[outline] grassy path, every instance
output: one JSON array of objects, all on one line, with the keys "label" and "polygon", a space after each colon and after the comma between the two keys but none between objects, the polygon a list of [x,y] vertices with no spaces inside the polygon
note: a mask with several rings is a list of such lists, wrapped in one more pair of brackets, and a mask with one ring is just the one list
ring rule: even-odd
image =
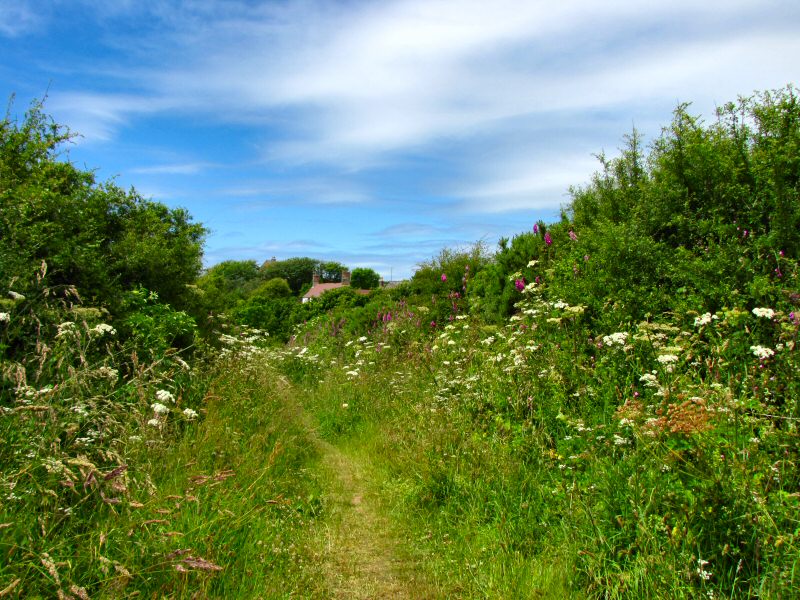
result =
[{"label": "grassy path", "polygon": [[401,545],[391,531],[388,520],[381,512],[379,504],[370,488],[365,469],[359,459],[324,441],[319,441],[329,482],[329,504],[331,511],[328,528],[319,532],[319,542],[326,558],[324,570],[332,597],[339,599],[376,599],[380,598],[411,599],[433,598],[437,597],[419,583],[413,562],[404,557]]}]

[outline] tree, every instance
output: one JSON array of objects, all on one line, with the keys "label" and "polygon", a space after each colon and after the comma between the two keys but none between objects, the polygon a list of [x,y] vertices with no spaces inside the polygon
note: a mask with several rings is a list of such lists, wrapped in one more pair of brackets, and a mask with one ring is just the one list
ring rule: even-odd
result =
[{"label": "tree", "polygon": [[280,278],[287,281],[294,295],[298,294],[303,286],[311,283],[313,275],[319,262],[315,259],[307,257],[294,257],[282,261],[278,261],[266,264],[262,267],[263,279],[268,280],[275,278]]},{"label": "tree", "polygon": [[269,300],[281,298],[287,298],[292,295],[292,291],[288,283],[285,279],[275,278],[264,282],[257,288],[252,293],[250,297],[255,300]]},{"label": "tree", "polygon": [[379,287],[380,283],[380,274],[369,268],[355,268],[351,274],[351,287],[359,289],[375,289]]},{"label": "tree", "polygon": [[51,286],[75,286],[83,299],[115,311],[122,309],[124,292],[142,286],[158,293],[162,300],[180,307],[190,302],[191,292],[186,286],[195,280],[201,268],[202,246],[207,231],[202,225],[193,223],[188,212],[144,199],[133,190],[126,192],[111,183],[98,184],[91,172],[81,170],[61,159],[60,148],[70,140],[71,134],[44,114],[41,103],[34,103],[21,124],[7,116],[0,123],[0,240],[0,282],[6,286],[14,279],[28,282],[44,262],[47,266],[47,284]]},{"label": "tree", "polygon": [[263,278],[267,280],[275,278],[285,279],[296,296],[306,286],[311,284],[314,273],[320,275],[320,282],[341,282],[343,271],[347,269],[346,265],[333,261],[321,261],[307,257],[296,257],[280,261],[267,263],[262,268]]}]

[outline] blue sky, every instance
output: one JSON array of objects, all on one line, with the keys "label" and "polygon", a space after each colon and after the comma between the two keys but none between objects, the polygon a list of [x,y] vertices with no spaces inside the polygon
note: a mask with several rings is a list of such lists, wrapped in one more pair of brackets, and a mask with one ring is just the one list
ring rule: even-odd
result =
[{"label": "blue sky", "polygon": [[387,278],[407,278],[418,264],[443,249],[483,241],[493,248],[498,238],[528,230],[536,219],[554,220],[569,198],[568,187],[586,183],[598,166],[595,153],[614,154],[634,125],[651,142],[679,102],[692,102],[694,112],[712,120],[715,107],[745,94],[800,83],[800,3],[795,0],[670,1],[410,0],[155,1],[141,0],[0,0],[0,95],[16,94],[15,113],[47,94],[46,111],[81,135],[69,149],[70,161],[171,206],[184,206],[211,230],[204,257],[208,266],[223,260],[307,256],[373,268]]}]

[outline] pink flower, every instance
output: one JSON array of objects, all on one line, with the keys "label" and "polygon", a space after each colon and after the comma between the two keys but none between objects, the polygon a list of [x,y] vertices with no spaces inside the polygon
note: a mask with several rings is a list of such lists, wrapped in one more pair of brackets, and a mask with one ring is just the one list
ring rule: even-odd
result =
[{"label": "pink flower", "polygon": [[539,227],[537,222],[533,227],[533,232],[534,234],[538,234],[539,232]]},{"label": "pink flower", "polygon": [[569,236],[572,241],[577,241],[578,239],[578,237],[573,230],[570,230],[569,232]]},{"label": "pink flower", "polygon": [[442,273],[441,276],[441,280],[442,282],[446,282],[447,281],[447,277],[445,273]]},{"label": "pink flower", "polygon": [[518,291],[522,291],[523,290],[525,286],[525,282],[524,278],[519,278],[515,280],[515,286]]},{"label": "pink flower", "polygon": [[547,246],[549,246],[553,244],[552,239],[549,233],[550,232],[546,232],[544,236],[544,239]]}]

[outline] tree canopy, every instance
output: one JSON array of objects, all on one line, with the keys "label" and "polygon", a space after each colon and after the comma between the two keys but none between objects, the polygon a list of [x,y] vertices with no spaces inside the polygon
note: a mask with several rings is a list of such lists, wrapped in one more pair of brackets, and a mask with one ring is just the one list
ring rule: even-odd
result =
[{"label": "tree canopy", "polygon": [[163,301],[179,306],[188,304],[191,292],[186,285],[193,283],[200,271],[205,228],[193,222],[187,211],[142,198],[135,190],[125,191],[112,183],[97,183],[93,173],[79,169],[62,157],[62,149],[70,140],[70,133],[44,114],[41,103],[34,103],[21,123],[7,116],[0,122],[0,240],[0,279],[7,287],[12,280],[28,281],[45,261],[49,285],[73,285],[84,299],[113,310],[118,307],[123,292],[142,286],[157,293]]},{"label": "tree canopy", "polygon": [[379,287],[380,283],[380,274],[369,268],[355,268],[351,274],[351,286],[358,289],[375,289]]}]

